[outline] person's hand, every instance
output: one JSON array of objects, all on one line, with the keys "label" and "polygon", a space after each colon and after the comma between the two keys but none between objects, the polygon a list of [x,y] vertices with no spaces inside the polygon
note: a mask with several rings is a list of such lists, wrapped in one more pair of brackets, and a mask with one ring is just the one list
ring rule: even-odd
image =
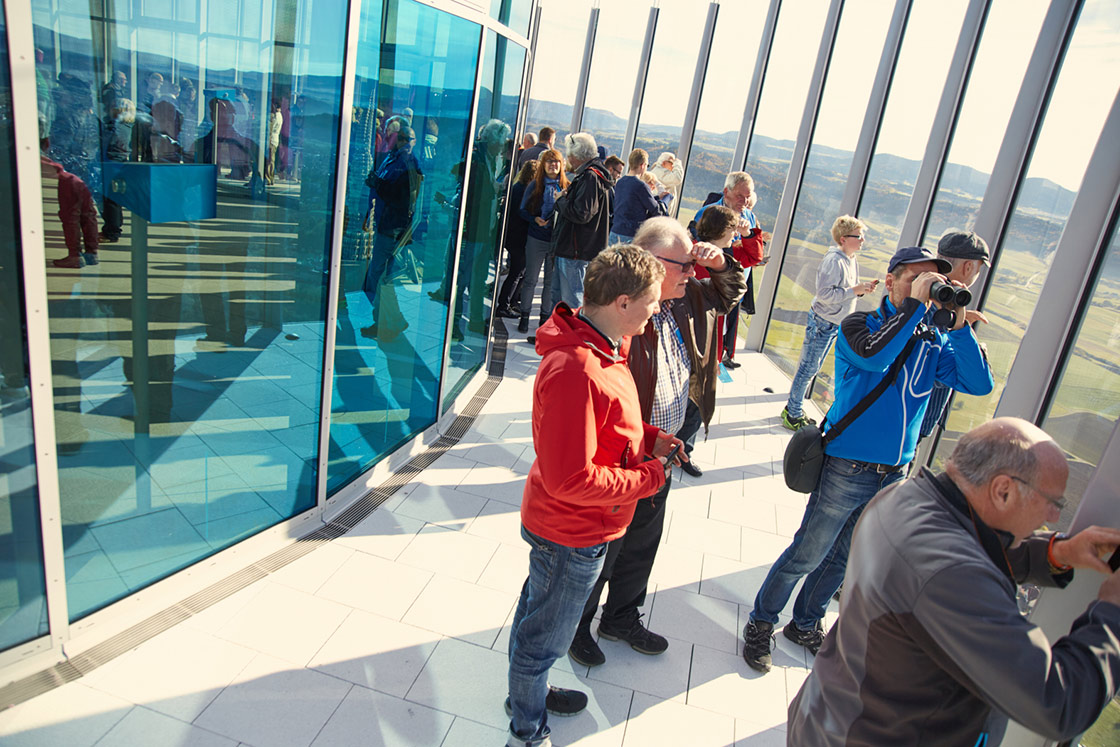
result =
[{"label": "person's hand", "polygon": [[930,303],[930,287],[936,281],[947,282],[945,276],[939,273],[926,271],[919,274],[912,282],[911,286],[910,297],[915,299],[924,304]]},{"label": "person's hand", "polygon": [[[653,449],[653,455],[659,459],[666,468],[676,465],[680,465],[682,461],[688,461],[687,455],[685,454],[683,441],[672,434],[661,431],[657,437]],[[671,466],[667,462],[667,456],[678,443],[681,447]]]},{"label": "person's hand", "polygon": [[[1065,540],[1055,541],[1051,547],[1053,560],[1061,566],[1092,569],[1107,574],[1113,574],[1108,564],[1101,559],[1103,555],[1112,553],[1120,543],[1120,530],[1106,527],[1092,526]],[[1120,593],[1120,584],[1117,591]]]},{"label": "person's hand", "polygon": [[764,243],[769,243],[772,241],[773,235],[771,232],[765,231],[761,231],[761,237]]},{"label": "person's hand", "polygon": [[542,226],[543,227],[548,225],[548,221],[543,218],[538,216],[534,219],[538,226]]},{"label": "person's hand", "polygon": [[700,266],[719,271],[724,269],[726,265],[726,259],[723,250],[707,242],[700,241],[695,243],[691,248],[690,252]]},{"label": "person's hand", "polygon": [[855,295],[861,297],[870,293],[873,292],[880,280],[876,279],[857,284],[854,288]]},{"label": "person's hand", "polygon": [[985,324],[989,324],[987,317],[981,312],[977,310],[967,309],[966,308],[965,313],[966,324],[972,324],[976,322],[981,322]]}]

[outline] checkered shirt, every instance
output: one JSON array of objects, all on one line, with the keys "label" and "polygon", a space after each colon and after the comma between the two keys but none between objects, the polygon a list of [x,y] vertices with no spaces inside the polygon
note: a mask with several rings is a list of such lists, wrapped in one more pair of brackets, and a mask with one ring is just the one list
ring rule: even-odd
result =
[{"label": "checkered shirt", "polygon": [[650,423],[667,433],[674,434],[683,426],[689,395],[689,381],[691,370],[691,362],[683,337],[671,312],[672,300],[662,304],[660,310],[651,317],[650,323],[655,325],[658,341],[656,350],[657,378]]}]

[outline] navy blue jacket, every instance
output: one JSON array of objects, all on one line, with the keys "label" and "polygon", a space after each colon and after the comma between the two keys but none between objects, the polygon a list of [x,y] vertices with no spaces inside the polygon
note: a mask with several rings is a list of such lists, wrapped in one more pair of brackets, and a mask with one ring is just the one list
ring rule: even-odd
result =
[{"label": "navy blue jacket", "polygon": [[621,236],[634,236],[641,224],[648,218],[668,214],[668,206],[672,199],[671,195],[655,198],[646,184],[640,179],[629,174],[620,178],[614,187],[614,212],[611,230]]}]

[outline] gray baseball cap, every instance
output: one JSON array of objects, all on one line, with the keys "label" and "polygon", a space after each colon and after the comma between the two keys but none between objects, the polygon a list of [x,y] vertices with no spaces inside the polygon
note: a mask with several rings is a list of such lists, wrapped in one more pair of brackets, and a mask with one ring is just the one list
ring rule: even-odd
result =
[{"label": "gray baseball cap", "polygon": [[938,256],[952,258],[978,260],[989,266],[991,265],[991,257],[988,245],[984,239],[974,232],[970,231],[949,231],[942,236],[938,244]]},{"label": "gray baseball cap", "polygon": [[933,262],[938,266],[938,271],[944,274],[952,271],[952,264],[947,260],[940,258],[934,254],[932,250],[921,247],[905,247],[898,250],[892,257],[888,266],[888,272],[892,272],[900,265],[922,262]]}]

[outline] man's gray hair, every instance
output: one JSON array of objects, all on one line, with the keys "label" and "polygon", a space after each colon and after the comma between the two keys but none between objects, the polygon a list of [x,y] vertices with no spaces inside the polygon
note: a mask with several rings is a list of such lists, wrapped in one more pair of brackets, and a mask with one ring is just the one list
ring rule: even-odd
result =
[{"label": "man's gray hair", "polygon": [[598,151],[596,141],[592,135],[584,132],[569,134],[566,139],[566,152],[568,157],[584,161],[590,160],[598,156]]},{"label": "man's gray hair", "polygon": [[687,248],[691,246],[691,240],[688,234],[678,221],[666,216],[659,216],[648,219],[642,223],[632,241],[636,245],[655,255],[659,255],[659,250],[670,249],[680,246]]},{"label": "man's gray hair", "polygon": [[1020,434],[1012,433],[1002,428],[991,428],[972,431],[961,436],[948,460],[972,486],[981,486],[1000,474],[1013,475],[1032,484],[1038,476],[1038,461],[1032,449],[1038,442],[1032,442]]},{"label": "man's gray hair", "polygon": [[741,171],[735,171],[728,174],[723,185],[725,190],[733,190],[741,184],[745,182],[749,183],[753,186],[753,178],[747,172]]},{"label": "man's gray hair", "polygon": [[522,140],[523,146],[527,148],[536,145],[538,141],[537,135],[533,133],[525,133]]},{"label": "man's gray hair", "polygon": [[486,142],[500,145],[505,143],[509,136],[511,131],[509,125],[498,119],[491,119],[483,127],[480,133],[480,139]]}]

